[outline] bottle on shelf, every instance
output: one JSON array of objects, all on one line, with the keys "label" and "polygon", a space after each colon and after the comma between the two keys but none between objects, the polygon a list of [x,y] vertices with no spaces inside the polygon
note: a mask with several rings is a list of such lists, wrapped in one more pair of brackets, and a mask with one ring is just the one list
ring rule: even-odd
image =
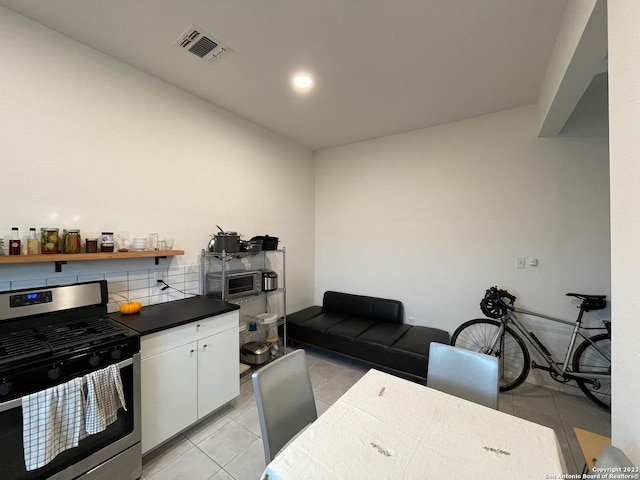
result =
[{"label": "bottle on shelf", "polygon": [[27,242],[27,253],[30,255],[35,255],[40,254],[40,243],[38,238],[36,234],[36,230],[33,226],[30,230],[29,235]]},{"label": "bottle on shelf", "polygon": [[12,227],[12,233],[11,238],[9,244],[9,255],[21,255],[21,242],[19,232],[19,227]]}]

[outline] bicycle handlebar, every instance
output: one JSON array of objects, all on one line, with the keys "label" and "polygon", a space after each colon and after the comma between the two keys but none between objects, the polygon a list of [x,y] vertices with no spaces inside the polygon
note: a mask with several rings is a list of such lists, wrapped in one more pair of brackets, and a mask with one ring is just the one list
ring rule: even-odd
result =
[{"label": "bicycle handlebar", "polygon": [[513,310],[513,304],[515,303],[516,297],[505,290],[501,290],[494,286],[486,290],[484,298],[481,300],[480,305],[482,312],[488,317],[496,319],[503,317],[507,312],[507,310]]}]

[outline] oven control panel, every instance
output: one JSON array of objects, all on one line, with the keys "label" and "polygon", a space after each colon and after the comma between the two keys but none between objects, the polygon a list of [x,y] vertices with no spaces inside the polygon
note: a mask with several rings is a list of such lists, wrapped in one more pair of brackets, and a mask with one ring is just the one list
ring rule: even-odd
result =
[{"label": "oven control panel", "polygon": [[10,307],[11,308],[23,307],[33,305],[52,302],[52,290],[47,290],[45,291],[31,292],[27,293],[17,294],[10,295],[9,299]]},{"label": "oven control panel", "polygon": [[81,309],[98,309],[106,311],[106,306],[108,302],[108,289],[106,280],[64,285],[48,286],[0,292],[0,322],[16,320],[27,317],[35,317],[39,315],[50,314],[59,315],[67,311],[77,311]]}]

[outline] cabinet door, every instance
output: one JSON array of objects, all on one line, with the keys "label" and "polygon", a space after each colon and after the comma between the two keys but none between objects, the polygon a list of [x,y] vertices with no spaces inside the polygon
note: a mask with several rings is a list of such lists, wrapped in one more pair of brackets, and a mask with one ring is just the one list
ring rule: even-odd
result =
[{"label": "cabinet door", "polygon": [[236,328],[204,338],[198,342],[198,418],[202,418],[239,395],[239,369],[238,346],[238,332]]},{"label": "cabinet door", "polygon": [[141,372],[142,448],[143,454],[193,423],[197,420],[197,343],[193,342],[154,356],[143,359],[141,363]]}]

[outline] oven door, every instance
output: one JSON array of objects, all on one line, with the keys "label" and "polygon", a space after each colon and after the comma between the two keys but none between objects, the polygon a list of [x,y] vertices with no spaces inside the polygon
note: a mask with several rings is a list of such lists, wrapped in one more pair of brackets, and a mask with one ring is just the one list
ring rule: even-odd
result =
[{"label": "oven door", "polygon": [[120,370],[127,411],[119,410],[117,420],[100,433],[91,435],[80,441],[77,447],[62,452],[49,463],[36,470],[26,471],[24,456],[23,436],[22,402],[20,398],[0,404],[0,479],[5,480],[37,480],[52,479],[67,480],[79,477],[86,479],[132,480],[141,477],[140,416],[140,353],[117,364]]}]

